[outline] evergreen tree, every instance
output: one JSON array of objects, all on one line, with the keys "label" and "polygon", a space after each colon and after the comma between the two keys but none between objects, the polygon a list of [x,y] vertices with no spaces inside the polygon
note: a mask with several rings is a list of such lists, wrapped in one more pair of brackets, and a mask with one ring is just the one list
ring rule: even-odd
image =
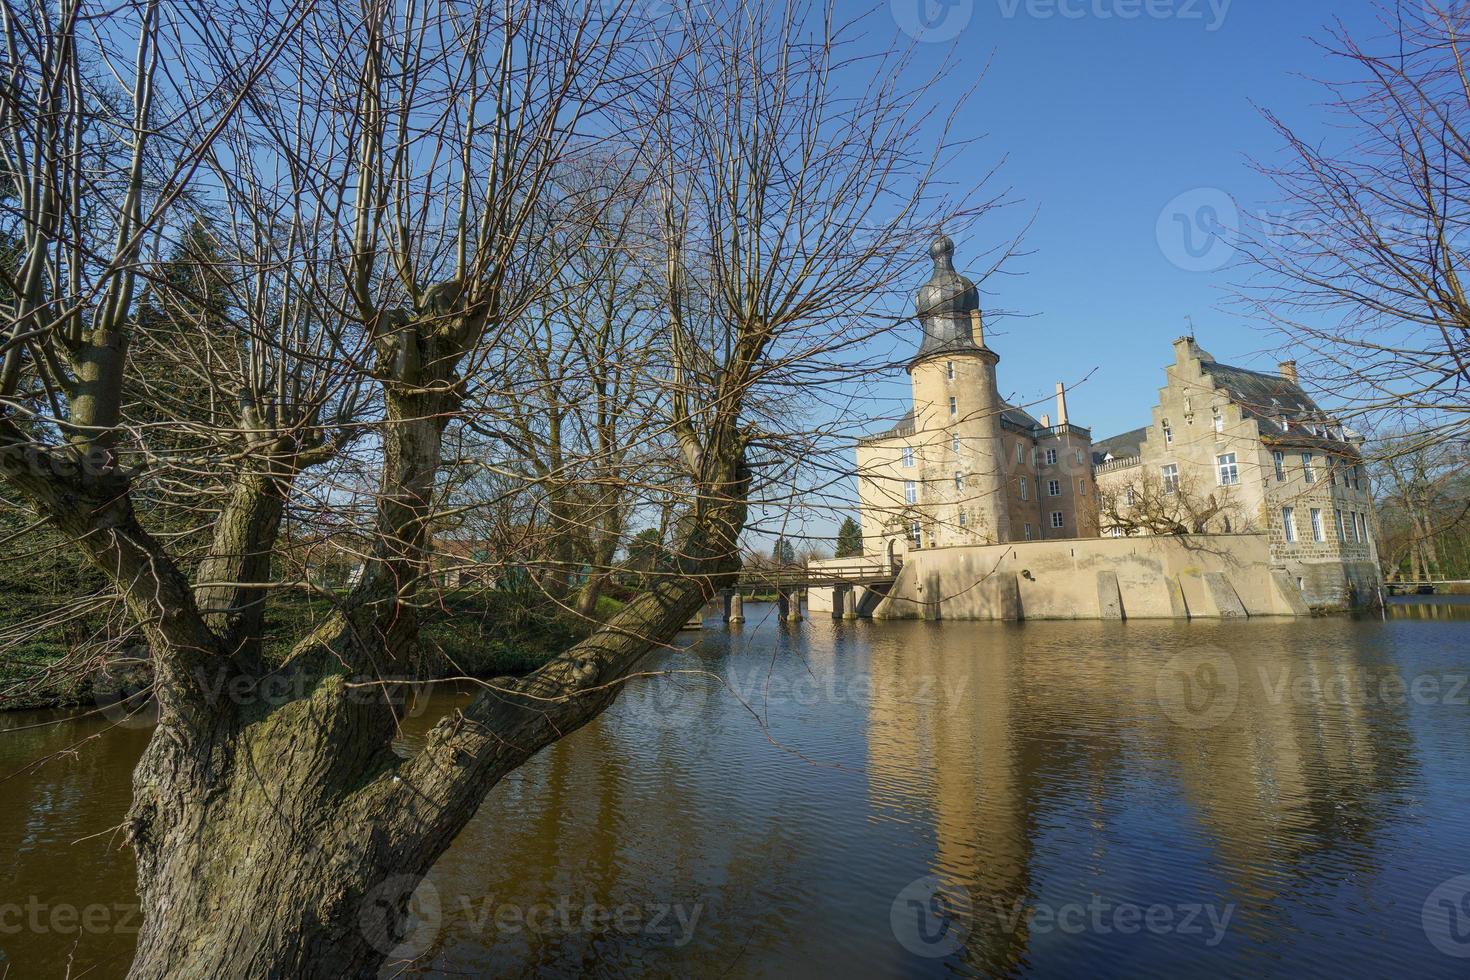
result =
[{"label": "evergreen tree", "polygon": [[788,539],[782,537],[777,539],[773,549],[772,556],[774,562],[779,565],[790,565],[796,563],[796,556],[794,547]]},{"label": "evergreen tree", "polygon": [[855,520],[849,516],[843,522],[838,531],[835,557],[840,558],[861,556],[863,552],[863,545],[861,529]]}]

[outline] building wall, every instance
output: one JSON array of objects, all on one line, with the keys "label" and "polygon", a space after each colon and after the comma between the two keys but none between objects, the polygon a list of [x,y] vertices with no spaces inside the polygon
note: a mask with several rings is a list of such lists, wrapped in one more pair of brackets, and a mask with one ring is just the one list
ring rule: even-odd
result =
[{"label": "building wall", "polygon": [[1279,569],[1273,571],[1267,536],[1260,534],[1083,539],[941,549],[910,554],[887,598],[874,614],[876,618],[1004,619],[1227,618],[1233,616],[1301,615],[1308,610]]},{"label": "building wall", "polygon": [[[1356,514],[1366,527],[1371,509],[1369,484],[1357,460],[1325,451],[1321,440],[1298,442],[1264,434],[1259,423],[1216,384],[1202,366],[1199,348],[1187,337],[1175,342],[1175,362],[1166,369],[1167,384],[1160,390],[1136,465],[1097,466],[1095,480],[1100,491],[1121,497],[1130,483],[1161,479],[1165,465],[1177,465],[1185,491],[1198,495],[1213,494],[1230,503],[1230,511],[1210,523],[1209,532],[1235,531],[1261,532],[1267,537],[1273,564],[1300,585],[1305,601],[1311,606],[1335,607],[1366,600],[1379,586],[1376,551],[1369,532],[1358,542]],[[1221,484],[1220,456],[1234,454],[1238,483]],[[1295,541],[1288,541],[1282,508],[1291,506]],[[1353,530],[1344,542],[1338,520],[1339,512],[1349,517]],[[1314,481],[1307,481],[1303,453],[1311,453]],[[1321,536],[1313,533],[1312,510],[1319,511]],[[1276,469],[1275,452],[1284,454],[1280,477]],[[1346,475],[1356,466],[1357,479],[1349,481]]]},{"label": "building wall", "polygon": [[[1007,497],[1013,541],[1044,540],[1096,536],[1096,524],[1086,503],[1095,496],[1091,463],[1091,438],[1087,430],[1068,425],[1045,428],[1040,438],[1008,426],[1004,436]],[[1053,527],[1052,513],[1062,513],[1062,527]],[[1056,462],[1048,463],[1047,449],[1056,451]],[[1054,496],[1049,492],[1053,480],[1059,493]]]}]

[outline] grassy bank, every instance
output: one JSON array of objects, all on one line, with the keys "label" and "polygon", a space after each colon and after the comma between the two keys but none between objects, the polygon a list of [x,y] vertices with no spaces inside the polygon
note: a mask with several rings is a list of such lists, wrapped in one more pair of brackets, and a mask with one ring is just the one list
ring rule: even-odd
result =
[{"label": "grassy bank", "polygon": [[[424,612],[423,640],[428,678],[455,676],[491,677],[526,674],[588,634],[594,624],[567,613],[541,597],[490,591],[450,593]],[[83,664],[74,652],[77,639],[102,626],[98,622],[78,621],[66,629],[41,634],[0,654],[0,711],[87,705],[95,701],[96,664]],[[269,660],[283,660],[293,644],[327,616],[332,606],[325,599],[293,596],[273,600],[267,610],[265,654]],[[23,613],[19,603],[0,601],[0,629],[35,611]],[[147,686],[147,669],[134,666],[123,672],[128,688]],[[619,600],[605,596],[598,601],[597,620],[605,620],[623,606]]]}]

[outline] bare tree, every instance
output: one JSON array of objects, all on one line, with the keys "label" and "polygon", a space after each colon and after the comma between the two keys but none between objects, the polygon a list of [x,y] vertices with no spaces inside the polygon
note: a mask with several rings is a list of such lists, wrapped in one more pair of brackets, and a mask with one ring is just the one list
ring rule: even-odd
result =
[{"label": "bare tree", "polygon": [[[6,485],[108,578],[146,642],[161,719],[135,774],[128,829],[145,917],[132,974],[341,976],[373,973],[394,946],[411,891],[502,776],[603,711],[642,659],[737,573],[748,510],[805,444],[781,398],[846,370],[833,359],[893,325],[874,315],[948,207],[924,210],[943,140],[927,132],[918,89],[901,91],[902,65],[877,66],[874,87],[857,100],[833,95],[834,75],[874,76],[874,64],[843,61],[843,34],[823,11],[742,3],[690,10],[688,22],[659,27],[574,2],[492,3],[475,0],[302,4],[278,24],[268,6],[225,14],[152,2],[85,12],[79,0],[5,19],[10,52],[2,134],[22,249],[4,322],[0,402],[0,460]],[[433,597],[434,536],[466,502],[447,492],[450,427],[503,433],[515,412],[500,384],[524,326],[549,299],[536,259],[556,179],[592,139],[616,142],[657,190],[658,302],[642,361],[619,343],[596,347],[605,316],[571,324],[587,364],[614,357],[645,375],[638,397],[591,404],[587,454],[619,473],[630,430],[596,431],[603,414],[650,413],[678,450],[678,473],[663,479],[673,540],[645,590],[608,623],[527,676],[495,680],[405,759],[394,748],[405,682],[422,677],[421,607]],[[177,352],[229,409],[199,414],[160,397],[130,420],[124,395],[163,381],[130,356],[144,243],[206,207],[238,273],[228,314],[233,371],[188,346]],[[278,661],[262,648],[265,599],[276,590],[322,591],[277,571],[296,568],[293,513],[360,548],[361,576]],[[79,74],[81,38],[101,36],[99,59],[125,27],[135,31],[130,113],[107,121],[124,140],[88,141],[92,101]],[[148,530],[141,494],[196,490],[191,473],[215,480],[208,547],[194,564]],[[159,55],[174,37],[196,44],[220,63]],[[514,496],[521,473],[490,461]],[[171,64],[189,64],[188,75],[165,86]],[[145,180],[155,144],[166,164]]]},{"label": "bare tree", "polygon": [[1238,501],[1230,493],[1230,487],[1204,489],[1188,474],[1167,483],[1156,474],[1143,471],[1121,483],[1115,481],[1100,486],[1090,499],[1097,514],[1087,516],[1089,520],[1095,520],[1100,534],[1107,536],[1161,535],[1183,535],[1247,530],[1247,520]]},{"label": "bare tree", "polygon": [[1445,0],[1377,5],[1381,35],[1367,40],[1354,37],[1338,22],[1321,45],[1343,72],[1324,83],[1339,124],[1323,139],[1299,132],[1272,111],[1265,114],[1285,143],[1284,159],[1258,165],[1279,190],[1281,202],[1246,229],[1245,256],[1257,274],[1243,286],[1240,297],[1303,354],[1304,375],[1342,401],[1367,425],[1417,431],[1423,441],[1463,441],[1470,432],[1470,301],[1463,281],[1470,220],[1470,82],[1464,71],[1470,7]]}]

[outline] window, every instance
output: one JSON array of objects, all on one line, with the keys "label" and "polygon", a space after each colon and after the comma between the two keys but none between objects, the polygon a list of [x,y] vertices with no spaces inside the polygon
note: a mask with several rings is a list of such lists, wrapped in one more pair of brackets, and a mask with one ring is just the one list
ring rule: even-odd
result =
[{"label": "window", "polygon": [[1345,483],[1355,489],[1359,488],[1359,468],[1355,465],[1348,468]]},{"label": "window", "polygon": [[947,380],[954,380],[955,375],[954,368],[954,363],[951,361],[946,361],[946,376]]},{"label": "window", "polygon": [[1294,507],[1287,506],[1281,509],[1283,527],[1286,543],[1294,543],[1296,540],[1296,534],[1294,524]]},{"label": "window", "polygon": [[1084,460],[1082,449],[1075,450],[1075,463],[1079,466],[1083,465]]},{"label": "window", "polygon": [[949,399],[949,413],[951,417],[956,416],[958,411],[957,406],[957,398],[952,395]]},{"label": "window", "polygon": [[902,466],[905,468],[912,468],[915,463],[915,455],[913,447],[909,446],[904,446],[902,452]]},{"label": "window", "polygon": [[1358,543],[1364,543],[1367,539],[1367,522],[1365,516],[1360,513],[1355,513],[1356,539]]},{"label": "window", "polygon": [[959,434],[957,433],[952,434],[951,443],[952,452],[959,453],[961,450],[961,440]]},{"label": "window", "polygon": [[1024,451],[1025,447],[1023,442],[1018,442],[1016,445],[1016,454],[1015,452],[1016,463],[1019,465],[1024,462]]},{"label": "window", "polygon": [[920,545],[921,539],[921,529],[919,521],[913,521],[909,527],[909,538],[916,547]]},{"label": "window", "polygon": [[965,510],[961,509],[958,513],[958,522],[959,526],[963,527],[967,525],[967,515]]},{"label": "window", "polygon": [[1171,445],[1173,440],[1172,431],[1169,421],[1166,419],[1162,421],[1161,425],[1163,437],[1166,445]]},{"label": "window", "polygon": [[1236,453],[1228,453],[1217,456],[1218,483],[1222,486],[1235,485],[1239,483],[1239,475]]},{"label": "window", "polygon": [[1028,482],[1026,477],[1022,476],[1020,479],[1020,483],[1019,487],[1020,491],[1020,499],[1024,501],[1029,499],[1029,495]]},{"label": "window", "polygon": [[1290,426],[1288,416],[1283,415],[1278,419],[1280,427],[1283,432],[1289,432]]},{"label": "window", "polygon": [[1052,528],[1059,529],[1064,527],[1063,512],[1059,511],[1052,511],[1050,517]]},{"label": "window", "polygon": [[1338,482],[1337,477],[1337,467],[1331,459],[1329,459],[1328,464],[1329,481],[1331,486],[1336,487]]},{"label": "window", "polygon": [[1078,478],[1077,482],[1078,488],[1078,495],[1086,497],[1087,492],[1087,487],[1086,480],[1082,478]]},{"label": "window", "polygon": [[1313,466],[1313,454],[1309,453],[1302,453],[1301,457],[1305,482],[1310,484],[1315,482],[1316,478],[1315,472]]},{"label": "window", "polygon": [[958,472],[954,473],[955,487],[956,491],[963,491],[964,487],[964,477],[962,473]]},{"label": "window", "polygon": [[1027,522],[1024,526],[1024,538],[1029,541],[1033,539],[1033,533],[1032,526]]},{"label": "window", "polygon": [[1061,486],[1059,480],[1049,480],[1047,485],[1048,489],[1048,495],[1053,497],[1060,496],[1061,492]]},{"label": "window", "polygon": [[1285,474],[1284,453],[1280,451],[1276,451],[1272,453],[1275,472],[1275,477],[1278,482],[1283,482],[1285,479]]},{"label": "window", "polygon": [[1335,520],[1340,542],[1346,544],[1349,540],[1349,536],[1344,518],[1344,512],[1340,509],[1335,509]]},{"label": "window", "polygon": [[1313,507],[1310,511],[1310,517],[1313,539],[1315,541],[1320,542],[1325,540],[1323,528],[1321,510]]},{"label": "window", "polygon": [[1132,485],[1128,485],[1125,490],[1125,497],[1126,505],[1130,507],[1135,505],[1136,496],[1135,491]]},{"label": "window", "polygon": [[917,503],[917,487],[915,481],[910,480],[905,482],[904,487],[904,496],[907,503],[912,505]]},{"label": "window", "polygon": [[1179,488],[1179,476],[1177,464],[1166,464],[1161,469],[1164,494],[1172,494],[1177,492]]},{"label": "window", "polygon": [[1223,532],[1227,534],[1232,533],[1232,525],[1230,519],[1227,517],[1223,517]]},{"label": "window", "polygon": [[1046,462],[1047,466],[1056,465],[1058,457],[1057,450],[1052,448],[1046,450]]},{"label": "window", "polygon": [[1224,420],[1222,416],[1216,413],[1213,418],[1214,431],[1217,433],[1223,433],[1224,429]]}]

